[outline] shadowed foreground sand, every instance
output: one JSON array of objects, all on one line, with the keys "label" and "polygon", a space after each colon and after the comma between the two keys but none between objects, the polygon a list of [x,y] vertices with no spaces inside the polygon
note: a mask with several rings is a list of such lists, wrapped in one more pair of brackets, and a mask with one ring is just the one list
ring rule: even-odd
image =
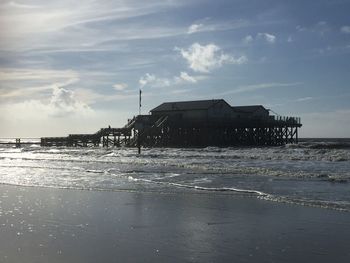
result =
[{"label": "shadowed foreground sand", "polygon": [[1,185],[0,190],[0,262],[332,262],[350,262],[350,213],[331,210],[276,203],[239,196],[211,194],[173,194],[114,192],[102,192],[9,186]]}]

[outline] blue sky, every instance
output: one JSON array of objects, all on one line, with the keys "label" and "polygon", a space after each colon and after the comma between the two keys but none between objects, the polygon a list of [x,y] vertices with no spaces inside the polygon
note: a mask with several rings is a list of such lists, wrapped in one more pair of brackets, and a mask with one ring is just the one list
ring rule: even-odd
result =
[{"label": "blue sky", "polygon": [[350,0],[295,0],[291,1],[269,0],[236,0],[118,1],[94,0],[76,1],[70,0],[50,1],[36,0],[8,1],[0,0],[0,137],[64,135],[71,133],[93,132],[104,126],[123,126],[129,118],[138,113],[138,89],[143,89],[142,113],[146,114],[152,108],[165,101],[223,98],[232,105],[246,105],[261,104],[279,114],[289,116],[300,116],[304,125],[300,133],[303,137],[350,137],[350,15]]}]

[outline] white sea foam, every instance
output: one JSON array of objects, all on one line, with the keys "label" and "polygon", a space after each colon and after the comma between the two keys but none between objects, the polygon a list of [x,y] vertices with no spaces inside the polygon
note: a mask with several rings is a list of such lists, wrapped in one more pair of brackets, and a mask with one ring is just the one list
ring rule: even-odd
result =
[{"label": "white sea foam", "polygon": [[166,191],[184,191],[195,192],[200,191],[214,194],[220,192],[227,194],[245,194],[266,200],[336,208],[347,210],[350,206],[350,148],[287,145],[286,147],[255,148],[224,148],[210,147],[203,149],[186,149],[164,148],[143,149],[142,155],[138,155],[136,149],[120,148],[105,149],[101,148],[53,148],[27,147],[19,149],[13,148],[0,148],[0,183],[18,185],[53,187],[93,190],[109,190]]}]

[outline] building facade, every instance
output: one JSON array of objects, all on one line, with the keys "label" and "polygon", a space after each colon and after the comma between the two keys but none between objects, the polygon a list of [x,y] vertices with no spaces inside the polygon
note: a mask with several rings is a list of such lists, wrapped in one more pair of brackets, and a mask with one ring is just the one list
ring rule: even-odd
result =
[{"label": "building facade", "polygon": [[225,100],[221,99],[214,100],[189,101],[177,102],[167,102],[163,103],[150,111],[153,116],[169,116],[181,120],[204,121],[219,121],[239,119],[268,119],[269,115],[269,111],[261,105],[245,106],[241,106],[233,107],[226,102]]}]

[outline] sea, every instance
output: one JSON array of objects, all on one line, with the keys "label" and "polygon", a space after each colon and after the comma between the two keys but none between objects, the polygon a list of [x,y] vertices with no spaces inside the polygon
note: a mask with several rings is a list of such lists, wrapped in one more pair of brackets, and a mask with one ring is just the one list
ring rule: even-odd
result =
[{"label": "sea", "polygon": [[257,198],[272,202],[281,202],[290,204],[325,208],[350,212],[350,139],[301,139],[299,144],[288,144],[284,146],[268,147],[235,147],[221,148],[217,147],[197,148],[143,148],[140,155],[135,148],[104,148],[100,147],[88,148],[44,147],[34,144],[25,145],[21,148],[5,145],[0,145],[0,184],[19,186],[73,189],[89,191],[124,191],[181,194],[230,195],[240,195],[249,198]]}]

